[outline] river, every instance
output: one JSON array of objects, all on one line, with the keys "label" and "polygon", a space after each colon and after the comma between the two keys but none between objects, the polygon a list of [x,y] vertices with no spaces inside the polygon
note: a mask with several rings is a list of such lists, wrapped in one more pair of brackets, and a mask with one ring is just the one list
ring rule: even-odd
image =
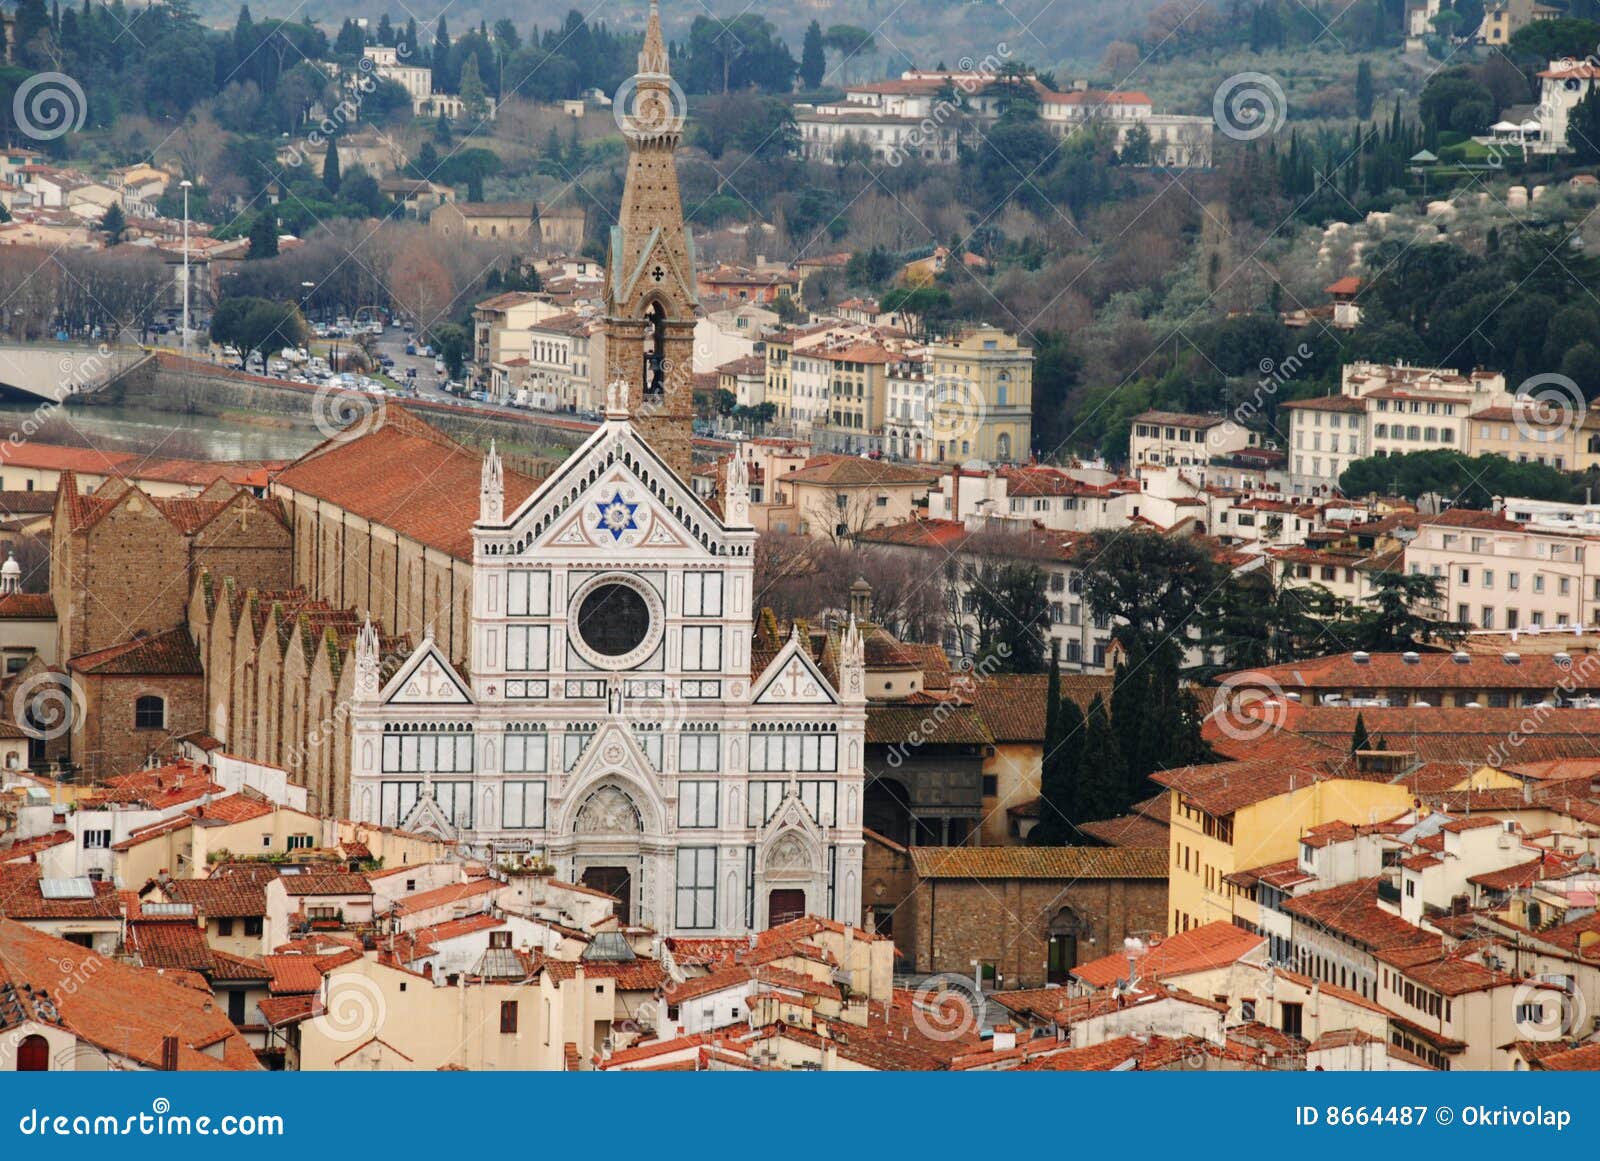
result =
[{"label": "river", "polygon": [[[307,452],[324,438],[313,425],[293,426],[254,425],[210,416],[167,413],[113,406],[55,408],[34,424],[30,437],[40,442],[187,459],[238,461],[270,459],[289,460]],[[18,430],[39,412],[39,402],[0,398],[0,437]]]}]

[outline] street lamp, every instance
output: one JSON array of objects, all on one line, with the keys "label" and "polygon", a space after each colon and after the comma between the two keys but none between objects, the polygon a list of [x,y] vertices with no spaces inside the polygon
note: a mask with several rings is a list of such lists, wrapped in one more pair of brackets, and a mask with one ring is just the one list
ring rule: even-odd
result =
[{"label": "street lamp", "polygon": [[187,357],[189,350],[190,322],[190,263],[189,240],[189,192],[192,187],[192,182],[186,178],[180,184],[183,194],[183,292],[181,346],[182,354]]}]

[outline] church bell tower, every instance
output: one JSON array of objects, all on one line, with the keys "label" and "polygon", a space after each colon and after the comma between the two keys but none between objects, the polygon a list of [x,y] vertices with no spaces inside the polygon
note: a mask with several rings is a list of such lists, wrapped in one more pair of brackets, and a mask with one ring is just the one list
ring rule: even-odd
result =
[{"label": "church bell tower", "polygon": [[605,326],[607,381],[625,384],[628,411],[644,439],[687,482],[691,474],[693,351],[696,301],[692,243],[684,224],[674,156],[683,128],[686,98],[671,79],[657,0],[651,0],[648,24],[638,62],[638,73],[618,92],[614,110],[627,139],[629,156],[619,222],[612,229],[606,267],[607,314]]}]

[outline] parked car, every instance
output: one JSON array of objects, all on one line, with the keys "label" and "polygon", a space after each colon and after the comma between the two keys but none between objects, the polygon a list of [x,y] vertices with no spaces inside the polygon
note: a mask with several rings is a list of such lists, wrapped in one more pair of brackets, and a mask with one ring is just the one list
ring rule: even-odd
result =
[{"label": "parked car", "polygon": [[415,356],[417,353],[417,348],[414,343],[408,342],[405,346],[404,351],[407,356]]},{"label": "parked car", "polygon": [[411,380],[416,378],[416,367],[408,367],[405,372],[405,378]]}]

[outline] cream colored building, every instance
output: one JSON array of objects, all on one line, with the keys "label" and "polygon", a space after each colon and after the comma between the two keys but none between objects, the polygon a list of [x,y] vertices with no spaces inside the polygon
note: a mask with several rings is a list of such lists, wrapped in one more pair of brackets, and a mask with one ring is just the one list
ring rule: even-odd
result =
[{"label": "cream colored building", "polygon": [[1440,582],[1441,616],[1485,630],[1512,630],[1600,623],[1600,562],[1591,560],[1600,541],[1579,531],[1525,525],[1498,513],[1456,509],[1425,519],[1406,551],[1406,567],[1411,574],[1435,577]]},{"label": "cream colored building", "polygon": [[1212,460],[1258,444],[1258,435],[1223,416],[1159,411],[1148,411],[1133,417],[1129,445],[1129,463],[1136,470],[1145,466],[1203,466]]},{"label": "cream colored building", "polygon": [[[563,310],[546,295],[528,292],[506,292],[478,303],[474,309],[474,361],[480,377],[490,382],[497,382],[495,366],[504,368],[516,358],[529,359],[533,339],[532,329],[536,324],[562,314]],[[503,393],[503,384],[498,390]]]}]

